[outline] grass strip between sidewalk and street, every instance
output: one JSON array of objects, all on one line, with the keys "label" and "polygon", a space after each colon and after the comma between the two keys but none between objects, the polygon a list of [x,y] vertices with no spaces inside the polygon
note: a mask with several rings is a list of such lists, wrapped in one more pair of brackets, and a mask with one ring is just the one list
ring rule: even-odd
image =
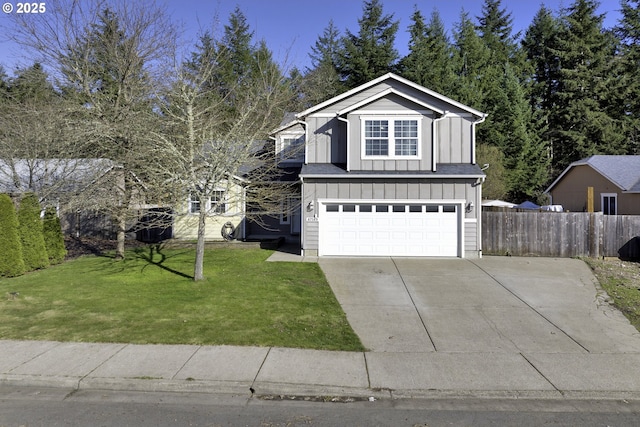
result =
[{"label": "grass strip between sidewalk and street", "polygon": [[274,263],[265,261],[272,252],[254,248],[207,249],[205,257],[205,280],[194,282],[191,277],[195,253],[193,249],[157,249],[151,246],[128,251],[126,261],[114,261],[110,256],[84,256],[47,269],[33,272],[17,278],[0,278],[0,339],[172,344],[272,346],[332,350],[362,351],[363,347],[350,325],[318,265],[314,263]]}]

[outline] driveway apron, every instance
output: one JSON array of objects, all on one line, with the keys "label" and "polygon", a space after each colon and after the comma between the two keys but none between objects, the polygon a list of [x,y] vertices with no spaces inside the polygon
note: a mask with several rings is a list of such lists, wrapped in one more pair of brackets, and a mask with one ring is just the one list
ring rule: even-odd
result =
[{"label": "driveway apron", "polygon": [[319,263],[355,331],[370,352],[406,353],[439,352],[579,354],[610,352],[640,352],[640,335],[620,313],[605,303],[588,268],[582,261],[568,259],[486,257],[478,260],[407,258],[321,258]]}]

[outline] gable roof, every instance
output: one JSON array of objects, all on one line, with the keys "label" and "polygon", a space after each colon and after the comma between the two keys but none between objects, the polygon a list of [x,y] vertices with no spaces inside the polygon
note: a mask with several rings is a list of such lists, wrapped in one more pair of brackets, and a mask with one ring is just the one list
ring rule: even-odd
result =
[{"label": "gable roof", "polygon": [[[313,113],[326,107],[356,94],[387,80],[394,80],[450,105],[480,118],[484,118],[488,115],[438,93],[399,76],[393,73],[387,73],[362,85],[341,94],[308,109],[296,115],[297,118],[301,119]],[[397,94],[408,99],[413,99],[404,94],[400,93]],[[433,109],[440,114],[441,110]]]},{"label": "gable roof", "polygon": [[549,193],[555,185],[562,180],[565,175],[573,168],[577,166],[589,166],[601,175],[613,183],[626,193],[640,193],[640,155],[596,155],[571,163],[562,173],[544,192]]}]

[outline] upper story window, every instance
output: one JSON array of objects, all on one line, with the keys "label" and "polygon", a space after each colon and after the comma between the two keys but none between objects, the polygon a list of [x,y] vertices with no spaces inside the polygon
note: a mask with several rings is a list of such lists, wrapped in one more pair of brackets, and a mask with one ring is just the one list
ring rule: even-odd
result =
[{"label": "upper story window", "polygon": [[419,157],[420,126],[417,118],[377,118],[363,120],[363,157],[399,157],[403,158],[410,157]]},{"label": "upper story window", "polygon": [[304,159],[305,149],[304,145],[305,141],[305,135],[300,135],[284,134],[280,136],[280,159],[286,161],[303,161]]}]

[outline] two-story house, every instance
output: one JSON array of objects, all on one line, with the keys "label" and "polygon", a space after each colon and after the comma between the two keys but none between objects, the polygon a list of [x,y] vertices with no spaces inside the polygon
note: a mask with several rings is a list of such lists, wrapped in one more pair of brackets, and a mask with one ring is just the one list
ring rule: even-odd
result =
[{"label": "two-story house", "polygon": [[299,171],[299,194],[292,194],[274,228],[290,238],[299,236],[302,253],[306,255],[331,256],[420,256],[481,257],[481,216],[482,184],[485,176],[475,161],[475,126],[485,120],[485,114],[391,73],[385,75],[297,114],[272,134],[282,165]]}]

